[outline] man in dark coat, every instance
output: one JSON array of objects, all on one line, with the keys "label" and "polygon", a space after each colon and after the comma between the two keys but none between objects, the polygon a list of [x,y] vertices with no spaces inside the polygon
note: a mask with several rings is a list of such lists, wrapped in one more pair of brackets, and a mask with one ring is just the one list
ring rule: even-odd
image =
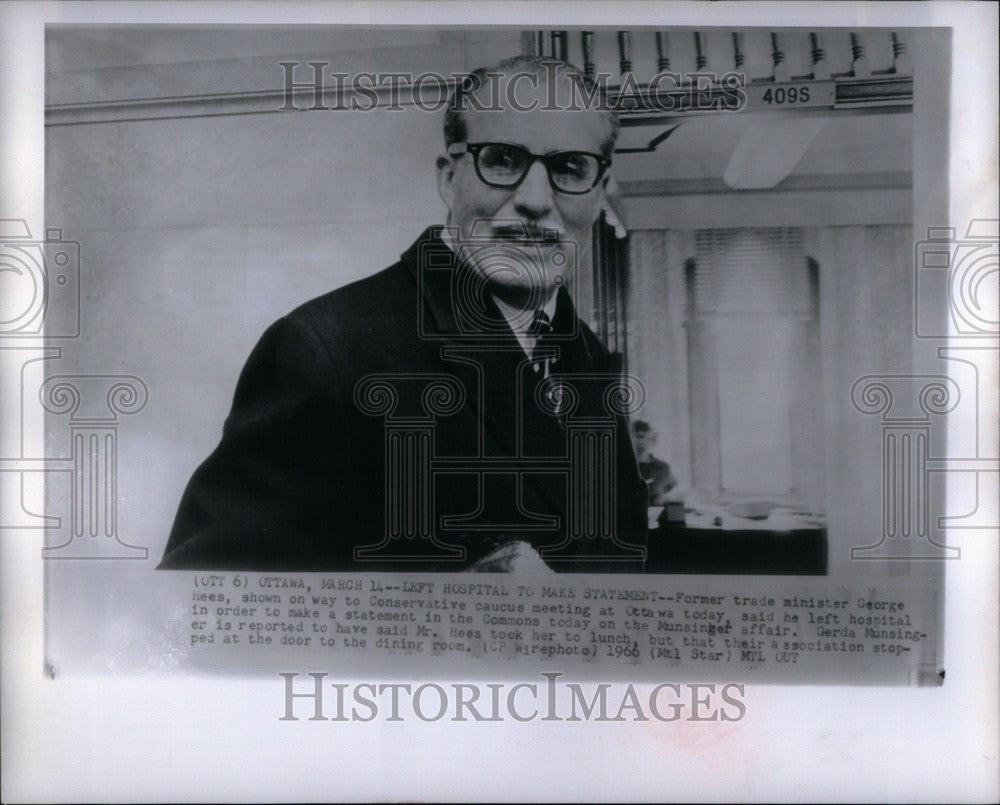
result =
[{"label": "man in dark coat", "polygon": [[454,95],[445,120],[446,153],[437,158],[439,190],[449,211],[448,226],[426,230],[395,266],[311,301],[267,329],[242,372],[220,445],[192,477],[181,503],[160,568],[272,570],[506,570],[535,561],[564,572],[641,572],[645,555],[646,487],[638,472],[625,418],[637,392],[621,380],[621,363],[577,317],[569,291],[578,261],[588,258],[592,226],[602,207],[618,120],[608,110],[533,108],[525,100],[550,98],[549,81],[570,92],[579,77],[567,64],[554,71],[539,60],[520,58],[503,62],[492,73],[535,76],[526,97],[507,94],[497,109],[484,110],[474,103],[484,71],[479,71]]}]

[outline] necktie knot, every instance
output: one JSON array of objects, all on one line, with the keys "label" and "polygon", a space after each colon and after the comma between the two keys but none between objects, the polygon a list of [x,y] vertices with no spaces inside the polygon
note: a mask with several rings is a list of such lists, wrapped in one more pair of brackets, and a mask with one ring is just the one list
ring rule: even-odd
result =
[{"label": "necktie knot", "polygon": [[539,309],[535,313],[529,328],[529,333],[537,338],[547,335],[552,333],[553,329],[551,321],[545,310]]}]

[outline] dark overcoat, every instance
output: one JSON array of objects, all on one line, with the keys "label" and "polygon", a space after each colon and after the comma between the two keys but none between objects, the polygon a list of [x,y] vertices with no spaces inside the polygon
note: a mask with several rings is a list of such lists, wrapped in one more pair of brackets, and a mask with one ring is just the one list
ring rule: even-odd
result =
[{"label": "dark overcoat", "polygon": [[624,416],[628,395],[618,381],[622,364],[578,318],[566,289],[560,289],[553,323],[555,336],[544,345],[555,361],[547,381],[527,356],[489,296],[432,227],[392,267],[306,303],[267,328],[242,371],[220,444],[193,475],[184,493],[160,569],[461,571],[506,541],[523,540],[535,547],[549,566],[562,572],[641,572],[646,538],[646,486],[639,475]]}]

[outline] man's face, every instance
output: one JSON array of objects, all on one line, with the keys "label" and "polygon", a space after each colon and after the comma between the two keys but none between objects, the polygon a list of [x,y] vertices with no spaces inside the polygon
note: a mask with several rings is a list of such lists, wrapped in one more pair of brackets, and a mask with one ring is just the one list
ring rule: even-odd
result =
[{"label": "man's face", "polygon": [[[438,161],[439,191],[450,212],[450,225],[459,228],[466,253],[474,267],[486,274],[493,291],[516,305],[547,296],[570,279],[578,261],[590,255],[591,227],[602,209],[607,174],[593,189],[579,196],[553,190],[544,163],[535,161],[520,184],[512,189],[488,186],[478,177],[471,152],[454,156],[441,156]],[[561,151],[579,151],[600,154],[610,132],[609,120],[600,111],[533,109],[525,112],[510,108],[506,101],[506,92],[501,91],[500,111],[480,111],[468,104],[465,114],[468,143],[503,143],[520,146],[533,154],[543,155]],[[519,82],[517,102],[524,107],[536,100],[539,107],[545,104],[545,83],[540,80],[538,90],[525,89],[527,82]],[[529,245],[511,243],[513,235],[523,225],[529,234]],[[504,244],[499,247],[477,248],[482,242]],[[506,258],[497,259],[497,248],[503,249]]]},{"label": "man's face", "polygon": [[655,443],[656,439],[656,433],[651,430],[634,430],[633,435],[634,445],[637,453],[644,453],[650,450]]}]

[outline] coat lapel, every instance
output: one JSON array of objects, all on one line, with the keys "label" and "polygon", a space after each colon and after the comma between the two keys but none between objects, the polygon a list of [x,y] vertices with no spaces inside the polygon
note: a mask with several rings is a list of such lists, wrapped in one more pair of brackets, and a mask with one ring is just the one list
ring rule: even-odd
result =
[{"label": "coat lapel", "polygon": [[[464,273],[470,271],[440,237],[439,228],[431,228],[402,258],[414,276],[423,303],[418,314],[420,335],[431,349],[435,347],[443,370],[458,377],[470,394],[470,404],[456,416],[466,417],[465,428],[474,428],[479,435],[479,456],[483,458],[565,457],[566,443],[559,421],[538,409],[534,398],[536,379],[526,354],[487,290]],[[559,371],[584,372],[611,368],[588,346],[567,291],[561,289],[553,324],[555,331],[564,335],[555,341],[560,353]],[[524,498],[541,497],[549,511],[563,512],[566,504],[563,485],[540,473],[524,474]]]}]

